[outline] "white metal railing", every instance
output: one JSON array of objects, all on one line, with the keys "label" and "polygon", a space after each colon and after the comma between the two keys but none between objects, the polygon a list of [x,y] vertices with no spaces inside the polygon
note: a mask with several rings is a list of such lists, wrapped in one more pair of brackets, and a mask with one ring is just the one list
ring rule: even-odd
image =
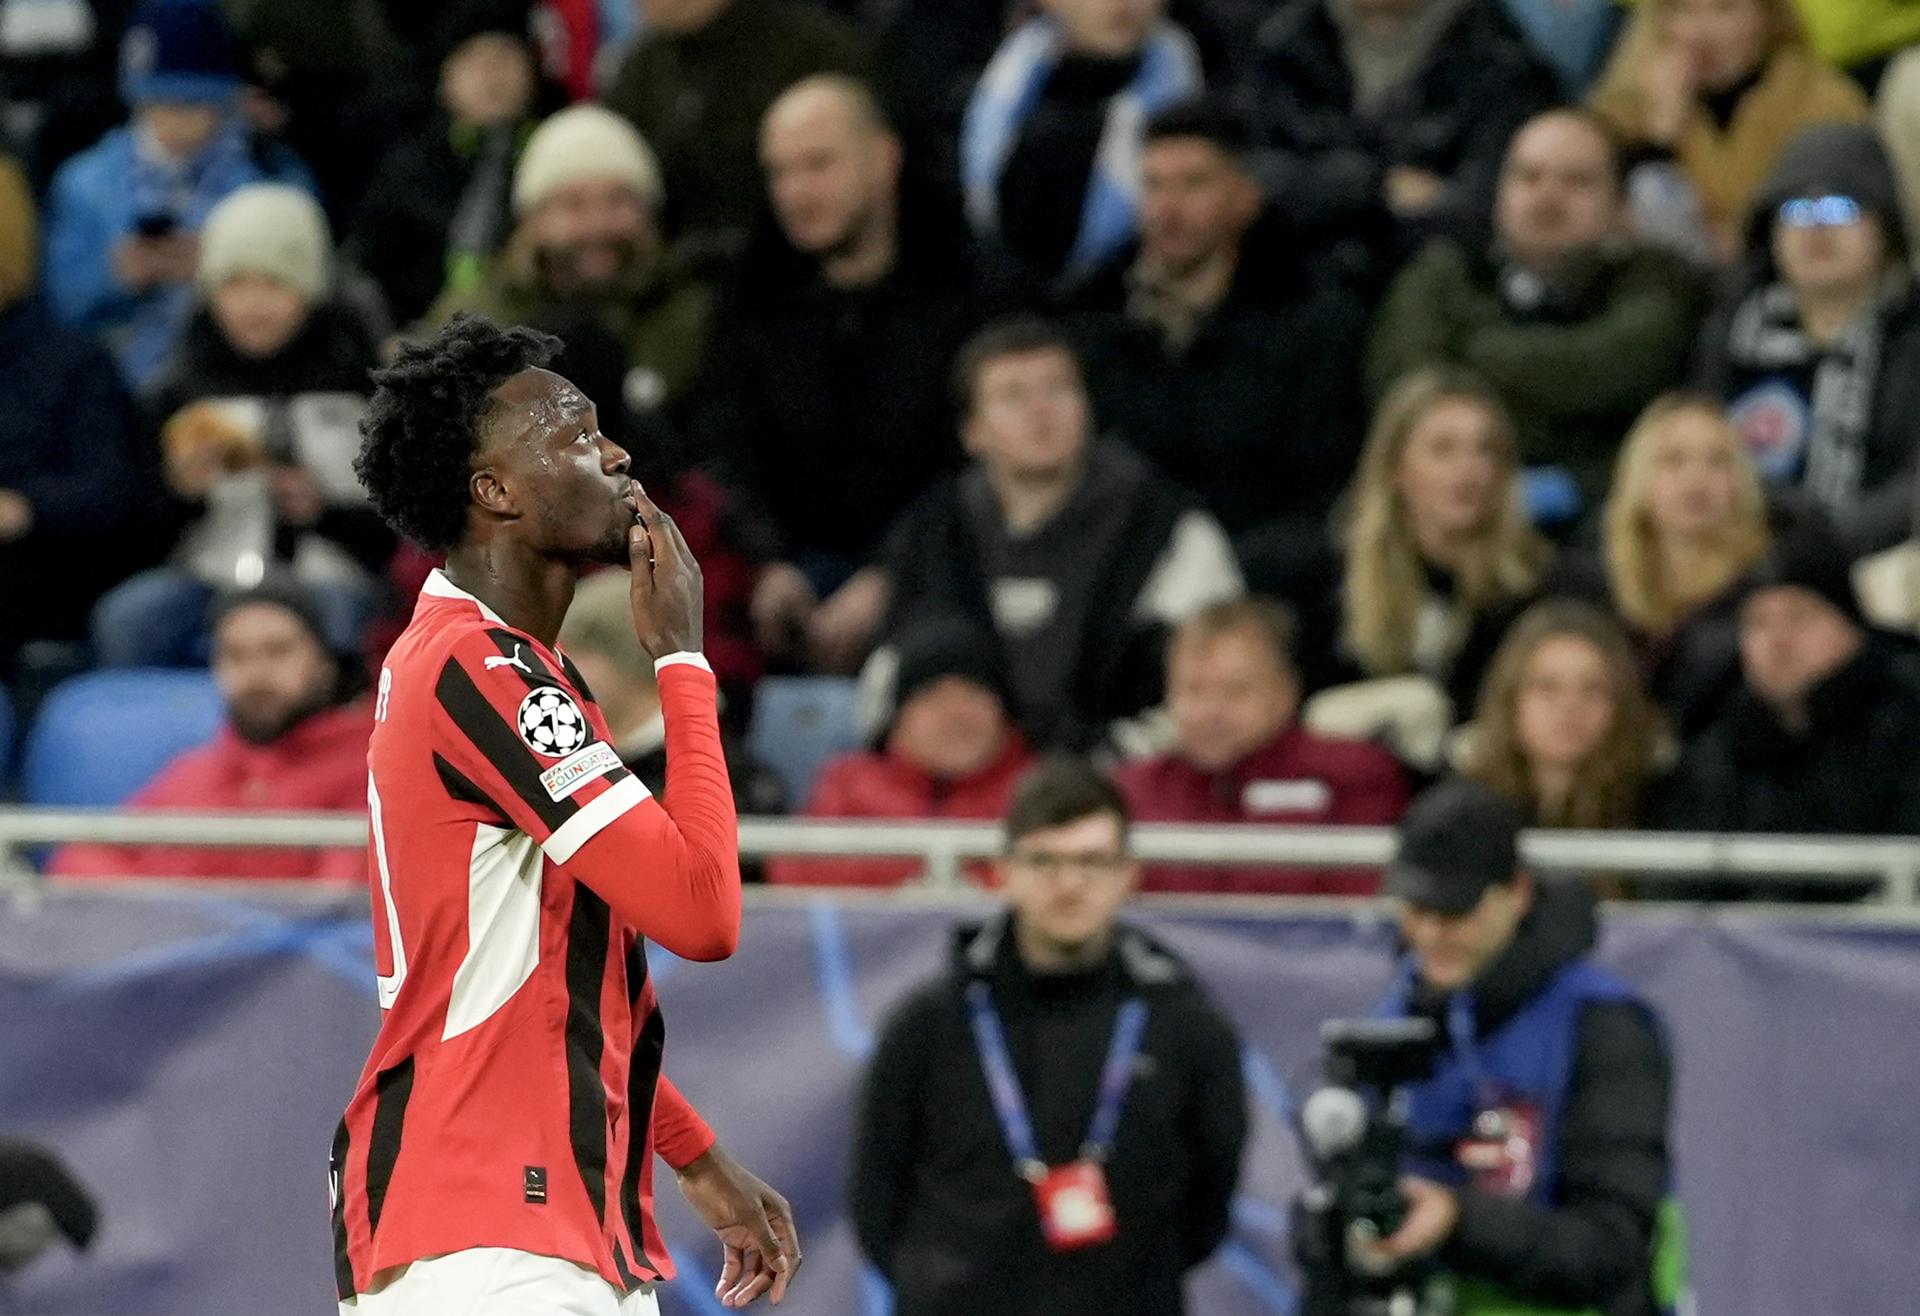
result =
[{"label": "white metal railing", "polygon": [[[1920,904],[1920,838],[1833,838],[1745,835],[1534,831],[1523,837],[1523,854],[1538,869],[1620,873],[1651,884],[1704,878],[1763,884],[1789,880],[1797,884],[1878,881],[1881,901],[1899,905]],[[69,842],[222,846],[351,847],[366,843],[366,818],[352,813],[257,814],[70,810],[0,807],[0,885],[33,882],[26,851]],[[1004,840],[998,824],[877,822],[752,817],[740,820],[741,854],[755,859],[781,855],[918,858],[926,861],[925,883],[938,889],[960,886],[962,863],[999,854]],[[1375,867],[1390,861],[1395,843],[1390,829],[1216,825],[1140,825],[1133,832],[1133,850],[1143,860],[1206,864],[1279,864],[1298,867]]]}]

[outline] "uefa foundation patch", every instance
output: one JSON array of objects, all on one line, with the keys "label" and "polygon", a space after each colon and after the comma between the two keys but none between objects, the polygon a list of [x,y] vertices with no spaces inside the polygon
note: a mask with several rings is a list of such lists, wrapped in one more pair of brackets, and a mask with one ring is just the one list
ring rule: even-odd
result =
[{"label": "uefa foundation patch", "polygon": [[588,782],[624,766],[617,754],[610,745],[603,741],[588,746],[541,774],[540,781],[553,801],[565,800]]}]

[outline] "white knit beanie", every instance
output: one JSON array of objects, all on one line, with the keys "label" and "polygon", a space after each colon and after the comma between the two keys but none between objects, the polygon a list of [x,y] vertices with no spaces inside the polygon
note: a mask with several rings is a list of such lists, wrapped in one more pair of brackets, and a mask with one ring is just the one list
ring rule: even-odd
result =
[{"label": "white knit beanie", "polygon": [[558,188],[581,180],[610,178],[630,184],[651,207],[658,208],[663,197],[660,168],[654,152],[634,128],[620,115],[592,103],[572,106],[545,120],[529,138],[516,167],[513,183],[513,204],[516,215],[523,215],[537,207]]},{"label": "white knit beanie", "polygon": [[212,208],[201,230],[198,283],[210,292],[230,278],[244,274],[261,274],[302,293],[310,300],[320,300],[330,283],[331,242],[325,215],[309,194],[299,188],[282,184],[260,183],[239,188]]}]

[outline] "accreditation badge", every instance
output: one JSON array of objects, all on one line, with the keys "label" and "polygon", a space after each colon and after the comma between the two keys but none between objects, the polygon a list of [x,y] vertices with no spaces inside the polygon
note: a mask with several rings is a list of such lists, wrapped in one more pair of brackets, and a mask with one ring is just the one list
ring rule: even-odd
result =
[{"label": "accreditation badge", "polygon": [[1102,1166],[1095,1160],[1083,1159],[1049,1170],[1032,1182],[1043,1234],[1051,1251],[1069,1252],[1113,1241],[1117,1232],[1117,1223]]},{"label": "accreditation badge", "polygon": [[1507,1198],[1524,1198],[1531,1192],[1537,1177],[1542,1128],[1540,1112],[1532,1102],[1514,1101],[1484,1105],[1475,1113],[1470,1133],[1456,1145],[1457,1163],[1471,1174],[1474,1188],[1492,1195]]}]

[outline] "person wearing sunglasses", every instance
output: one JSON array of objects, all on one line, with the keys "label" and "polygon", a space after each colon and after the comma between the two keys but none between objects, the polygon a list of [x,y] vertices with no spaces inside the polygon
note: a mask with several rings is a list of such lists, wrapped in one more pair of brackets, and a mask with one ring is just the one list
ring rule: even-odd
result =
[{"label": "person wearing sunglasses", "polygon": [[1747,271],[1709,321],[1700,347],[1698,385],[1722,398],[1763,479],[1781,500],[1816,505],[1834,521],[1849,551],[1856,556],[1893,546],[1913,531],[1915,426],[1920,424],[1920,301],[1906,263],[1909,241],[1889,154],[1873,129],[1863,126],[1828,125],[1807,129],[1789,146],[1751,213]]},{"label": "person wearing sunglasses", "polygon": [[1055,758],[1022,778],[1006,816],[1007,848],[999,866],[1007,911],[957,935],[950,967],[909,994],[884,1025],[861,1092],[849,1188],[851,1213],[863,1251],[894,1288],[896,1316],[1008,1313],[1044,1316],[1180,1316],[1183,1277],[1224,1241],[1249,1126],[1234,1030],[1178,955],[1118,917],[1139,876],[1128,846],[1128,806],[1111,782],[1080,760]]}]

